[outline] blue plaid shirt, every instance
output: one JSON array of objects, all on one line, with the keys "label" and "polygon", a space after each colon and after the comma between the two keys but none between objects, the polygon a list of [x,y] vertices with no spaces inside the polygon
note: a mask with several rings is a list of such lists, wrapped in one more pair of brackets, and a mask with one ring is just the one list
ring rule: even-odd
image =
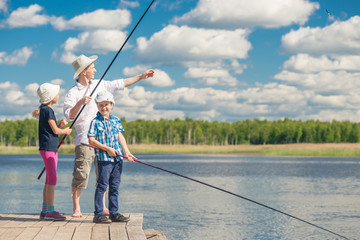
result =
[{"label": "blue plaid shirt", "polygon": [[[109,119],[105,118],[98,112],[96,117],[91,121],[90,127],[88,133],[88,137],[93,137],[102,144],[106,145],[106,146],[114,148],[119,154],[124,155],[122,149],[121,145],[120,145],[118,136],[119,132],[123,133],[125,131],[121,123],[121,121],[117,116],[110,115]],[[99,161],[106,161],[115,162],[118,158],[123,159],[120,157],[111,157],[106,151],[95,149],[96,159]]]}]

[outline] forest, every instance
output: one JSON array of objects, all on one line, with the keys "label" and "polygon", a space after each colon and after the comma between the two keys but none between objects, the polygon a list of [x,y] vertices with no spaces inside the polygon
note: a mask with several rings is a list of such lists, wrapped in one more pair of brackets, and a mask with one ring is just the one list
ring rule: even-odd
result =
[{"label": "forest", "polygon": [[[353,143],[360,142],[360,124],[347,121],[338,121],[334,120],[330,122],[314,120],[309,120],[303,121],[286,118],[281,120],[272,121],[255,119],[232,122],[226,122],[195,120],[190,118],[169,120],[165,119],[155,120],[147,120],[139,119],[132,121],[127,121],[123,117],[121,120],[125,130],[124,135],[128,144],[148,143],[165,144],[217,145],[260,144],[314,143]],[[0,146],[38,146],[38,120],[32,119],[27,119],[23,120],[6,120],[0,122]],[[72,134],[65,139],[64,144],[74,144],[74,140],[76,132],[73,130]]]}]

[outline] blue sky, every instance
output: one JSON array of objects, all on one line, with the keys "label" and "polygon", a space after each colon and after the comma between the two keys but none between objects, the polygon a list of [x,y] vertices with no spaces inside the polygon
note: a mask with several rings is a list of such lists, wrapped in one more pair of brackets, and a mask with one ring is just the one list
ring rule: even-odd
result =
[{"label": "blue sky", "polygon": [[[316,119],[323,121],[340,120],[360,121],[360,113],[360,4],[359,0],[335,0],[319,1],[297,0],[221,0],[156,0],[154,4],[110,69],[104,79],[109,80],[134,76],[149,68],[155,69],[155,77],[141,82],[115,94],[116,104],[113,113],[129,120],[140,119],[169,119],[190,117],[212,121],[234,121],[254,118],[276,120],[286,117],[299,120]],[[30,112],[39,106],[36,90],[41,83],[50,82],[61,85],[60,100],[54,108],[59,119],[63,117],[62,106],[64,95],[74,84],[71,62],[80,54],[99,56],[96,65],[97,72],[94,78],[100,78],[126,38],[151,1],[147,0],[77,1],[22,1],[0,0],[0,120],[30,118]]]}]

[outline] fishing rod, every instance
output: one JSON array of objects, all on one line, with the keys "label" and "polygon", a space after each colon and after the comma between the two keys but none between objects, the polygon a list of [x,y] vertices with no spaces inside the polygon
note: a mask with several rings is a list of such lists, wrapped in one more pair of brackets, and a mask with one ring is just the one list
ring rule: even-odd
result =
[{"label": "fishing rod", "polygon": [[[126,39],[109,65],[102,76],[97,84],[91,93],[90,96],[91,97],[94,93],[106,74],[116,59],[117,57],[124,47],[135,30],[146,14],[151,7],[155,0],[152,0],[152,1],[147,8],[131,32]],[[82,112],[86,105],[83,105],[72,123],[69,128],[72,129],[73,126]],[[64,135],[59,144],[57,148],[58,150],[64,141],[67,135]],[[42,171],[37,178],[39,180],[43,174],[45,170],[45,166]]]},{"label": "fishing rod", "polygon": [[[261,206],[277,212],[297,220],[310,225],[342,238],[347,240],[351,240],[350,239],[344,236],[327,229],[320,226],[287,213],[282,211],[253,200],[240,195],[221,188],[215,186],[201,181],[181,174],[162,168],[145,162],[141,161],[134,157],[134,161],[141,164],[154,168],[159,170],[164,171],[177,176],[196,182],[201,184],[215,189],[232,195],[241,198],[245,200]],[[82,143],[82,145],[85,145],[89,147],[103,151],[103,150],[94,146],[88,144]],[[119,156],[127,159],[127,156],[122,155],[120,154],[116,154]]]}]

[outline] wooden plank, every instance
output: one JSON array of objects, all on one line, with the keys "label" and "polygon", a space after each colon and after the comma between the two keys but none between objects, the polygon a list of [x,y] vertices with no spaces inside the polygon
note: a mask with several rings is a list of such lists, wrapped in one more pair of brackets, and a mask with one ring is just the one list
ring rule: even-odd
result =
[{"label": "wooden plank", "polygon": [[6,228],[1,228],[0,226],[0,237],[2,234],[3,233],[8,229]]},{"label": "wooden plank", "polygon": [[161,231],[157,231],[153,229],[148,229],[144,230],[145,235],[148,240],[167,240],[167,239],[163,232]]},{"label": "wooden plank", "polygon": [[8,214],[2,214],[0,217],[0,226],[2,226],[8,223],[12,220],[15,219],[14,215]]},{"label": "wooden plank", "polygon": [[30,227],[34,225],[38,222],[40,221],[42,220],[40,220],[38,215],[24,215],[24,221],[20,222],[19,223],[18,227]]},{"label": "wooden plank", "polygon": [[2,225],[2,227],[9,228],[15,227],[19,227],[19,225],[22,221],[23,222],[27,220],[27,215],[13,215],[13,219],[7,222],[6,224]]},{"label": "wooden plank", "polygon": [[58,227],[51,227],[46,226],[42,227],[39,233],[35,236],[34,240],[48,240],[53,238],[58,229]]},{"label": "wooden plank", "polygon": [[50,224],[49,225],[49,226],[54,227],[61,227],[67,225],[68,221],[73,217],[67,216],[66,215],[67,219],[63,221],[54,221]]},{"label": "wooden plank", "polygon": [[143,214],[141,213],[131,213],[130,216],[130,220],[127,224],[126,227],[127,233],[129,240],[146,240],[146,237],[144,232],[142,228],[143,220]]},{"label": "wooden plank", "polygon": [[18,228],[12,227],[10,228],[6,228],[6,232],[5,230],[0,236],[0,240],[13,240],[17,238],[25,229],[26,228]]},{"label": "wooden plank", "polygon": [[66,220],[66,225],[65,223],[64,227],[75,227],[80,225],[85,219],[84,217],[80,218],[76,217],[72,217],[70,218],[68,219],[70,220]]},{"label": "wooden plank", "polygon": [[32,226],[33,227],[44,227],[49,225],[54,221],[50,220],[38,220],[40,221],[36,221]]},{"label": "wooden plank", "polygon": [[88,214],[84,219],[80,225],[81,226],[93,227],[95,224],[93,221],[93,219],[94,215],[92,214]]},{"label": "wooden plank", "polygon": [[72,240],[91,240],[92,227],[86,226],[81,226],[81,225],[76,227]]},{"label": "wooden plank", "polygon": [[113,240],[128,240],[127,234],[125,226],[126,226],[126,223],[120,223],[122,222],[116,223],[115,222],[110,224],[110,239]]},{"label": "wooden plank", "polygon": [[130,216],[130,220],[127,224],[127,226],[141,226],[142,228],[143,222],[143,214],[141,213],[132,213],[128,216]]},{"label": "wooden plank", "polygon": [[63,227],[59,227],[52,240],[71,240],[74,234],[75,230],[75,226],[65,227],[61,226]]},{"label": "wooden plank", "polygon": [[35,236],[40,232],[41,228],[38,227],[38,228],[27,227],[16,239],[17,240],[30,240],[34,239]]},{"label": "wooden plank", "polygon": [[40,220],[38,214],[0,214],[0,240],[4,239],[9,240],[13,239],[20,240],[46,240],[50,239],[55,240],[95,240],[99,239],[124,240],[146,240],[147,238],[151,240],[166,240],[165,235],[160,231],[156,231],[152,229],[146,230],[142,230],[143,220],[143,213],[132,213],[130,214],[122,214],[130,217],[130,221],[126,223],[122,222],[115,222],[108,224],[97,224],[93,223],[93,214],[84,214],[84,218],[74,218],[69,216],[66,221],[52,221]]},{"label": "wooden plank", "polygon": [[91,239],[91,240],[108,239],[109,239],[109,224],[96,224],[93,228]]},{"label": "wooden plank", "polygon": [[142,228],[138,226],[128,226],[126,227],[127,233],[129,240],[146,240],[146,237],[144,232]]}]

